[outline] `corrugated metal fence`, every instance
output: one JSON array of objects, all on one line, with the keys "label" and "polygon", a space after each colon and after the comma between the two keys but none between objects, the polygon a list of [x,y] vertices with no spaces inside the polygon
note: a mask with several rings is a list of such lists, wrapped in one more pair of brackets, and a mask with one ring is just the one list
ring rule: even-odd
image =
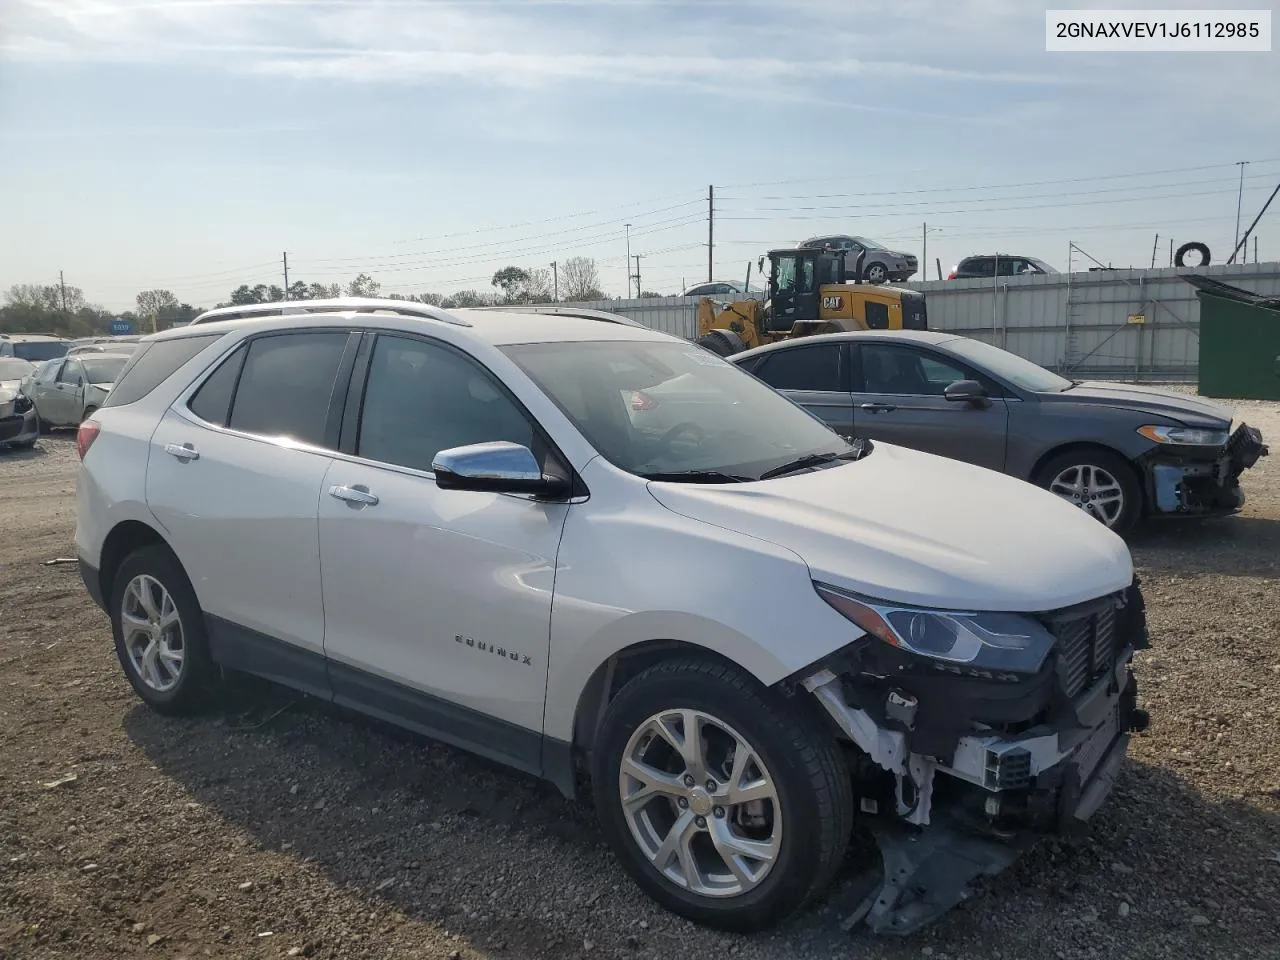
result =
[{"label": "corrugated metal fence", "polygon": [[[1102,270],[1084,273],[974,280],[917,282],[905,284],[926,294],[929,327],[989,341],[1046,367],[1082,376],[1133,379],[1195,379],[1198,362],[1199,301],[1192,286],[1179,278],[1189,272],[1209,276],[1259,294],[1280,295],[1280,262],[1259,264],[1142,270]],[[698,298],[677,297],[593,302],[582,306],[619,313],[639,320],[656,329],[687,338],[695,336]]]}]

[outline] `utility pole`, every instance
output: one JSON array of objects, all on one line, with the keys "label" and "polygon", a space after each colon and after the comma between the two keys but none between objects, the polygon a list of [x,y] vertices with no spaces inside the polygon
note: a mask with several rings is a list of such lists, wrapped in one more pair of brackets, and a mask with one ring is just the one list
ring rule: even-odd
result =
[{"label": "utility pole", "polygon": [[640,262],[643,255],[634,255],[635,267],[635,273],[633,278],[636,283],[636,298],[639,299],[641,295],[641,285]]},{"label": "utility pole", "polygon": [[624,268],[628,271],[627,276],[627,287],[629,293],[630,281],[630,271],[632,258],[630,252],[629,232],[631,224],[629,223],[624,225],[626,229],[626,258]]},{"label": "utility pole", "polygon": [[707,283],[713,282],[714,264],[714,185],[709,185],[708,192],[708,264]]},{"label": "utility pole", "polygon": [[[920,262],[922,265],[921,269],[922,279],[927,281],[927,236],[931,229],[927,227],[927,221],[922,224],[922,254]],[[932,228],[932,232],[941,232],[943,228]]]},{"label": "utility pole", "polygon": [[289,284],[288,273],[288,268],[287,251],[283,253],[283,265],[284,295],[284,299],[288,299]]},{"label": "utility pole", "polygon": [[1258,257],[1258,239],[1256,235],[1254,237],[1254,262],[1256,266],[1259,262]]},{"label": "utility pole", "polygon": [[1151,268],[1154,269],[1155,262],[1158,248],[1159,234],[1156,233],[1153,243],[1153,249],[1151,261]]},{"label": "utility pole", "polygon": [[64,314],[69,312],[67,306],[66,290],[63,273],[60,269],[59,276],[59,285],[61,294],[62,306]]},{"label": "utility pole", "polygon": [[554,260],[550,265],[553,271],[553,301],[558,302],[558,263]]},{"label": "utility pole", "polygon": [[1240,238],[1240,224],[1242,199],[1244,168],[1249,161],[1240,161],[1235,164],[1240,167],[1240,175],[1238,191],[1238,197],[1237,212],[1235,234],[1235,246],[1238,250]]}]

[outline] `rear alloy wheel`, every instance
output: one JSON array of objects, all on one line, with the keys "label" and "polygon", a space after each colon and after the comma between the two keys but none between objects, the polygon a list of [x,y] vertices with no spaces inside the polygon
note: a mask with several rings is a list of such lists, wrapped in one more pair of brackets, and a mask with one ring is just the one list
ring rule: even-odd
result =
[{"label": "rear alloy wheel", "polygon": [[184,571],[174,555],[165,546],[145,546],[126,557],[113,577],[109,608],[118,658],[133,689],[147,704],[162,713],[181,714],[193,712],[207,703],[207,694],[216,681],[216,669],[209,656],[203,614]]},{"label": "rear alloy wheel", "polygon": [[1140,492],[1131,468],[1121,458],[1103,451],[1084,450],[1061,455],[1048,462],[1038,475],[1038,484],[1082,510],[1117,533],[1126,533],[1136,522],[1140,508]]},{"label": "rear alloy wheel", "polygon": [[850,837],[853,809],[849,770],[832,736],[810,716],[732,666],[712,661],[685,659],[659,663],[630,680],[608,706],[592,754],[592,786],[603,831],[626,870],[648,894],[664,906],[699,923],[727,930],[745,931],[765,928],[788,916],[828,885],[841,862]]}]

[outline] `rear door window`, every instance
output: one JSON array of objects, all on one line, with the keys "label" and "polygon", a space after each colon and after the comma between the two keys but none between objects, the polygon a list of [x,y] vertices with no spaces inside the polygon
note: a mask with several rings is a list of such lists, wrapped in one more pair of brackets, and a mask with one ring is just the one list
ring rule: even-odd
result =
[{"label": "rear door window", "polygon": [[261,337],[250,344],[232,404],[228,426],[232,429],[267,437],[287,437],[315,446],[326,446],[326,428],[333,391],[343,353],[348,341],[348,330],[279,334]]},{"label": "rear door window", "polygon": [[113,407],[135,402],[146,396],[177,370],[224,334],[219,333],[143,343],[131,356],[102,406]]},{"label": "rear door window", "polygon": [[202,420],[218,426],[227,426],[233,395],[248,348],[242,346],[234,351],[230,357],[223,361],[198,389],[188,404],[189,409]]},{"label": "rear door window", "polygon": [[778,350],[774,355],[766,358],[753,373],[776,390],[841,391],[840,346],[837,342],[819,346],[815,345]]}]

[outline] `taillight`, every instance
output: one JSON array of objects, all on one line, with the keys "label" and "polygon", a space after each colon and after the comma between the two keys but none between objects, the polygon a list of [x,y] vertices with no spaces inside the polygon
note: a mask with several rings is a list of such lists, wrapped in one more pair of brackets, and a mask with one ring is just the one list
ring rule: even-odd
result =
[{"label": "taillight", "polygon": [[87,420],[79,425],[76,439],[78,455],[82,461],[89,449],[100,433],[100,425],[92,420]]},{"label": "taillight", "polygon": [[659,402],[642,391],[636,391],[632,393],[631,405],[632,411],[647,411],[655,408]]},{"label": "taillight", "polygon": [[957,278],[957,274],[955,271],[951,271],[947,277],[948,280],[953,280]]}]

